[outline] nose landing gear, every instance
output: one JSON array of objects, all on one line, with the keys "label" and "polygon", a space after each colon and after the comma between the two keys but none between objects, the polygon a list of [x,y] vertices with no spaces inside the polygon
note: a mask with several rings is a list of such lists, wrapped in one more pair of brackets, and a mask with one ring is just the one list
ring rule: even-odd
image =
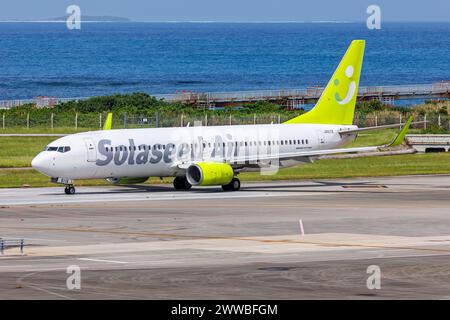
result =
[{"label": "nose landing gear", "polygon": [[75,194],[76,191],[74,185],[74,180],[66,178],[58,177],[52,177],[51,180],[52,183],[58,184],[62,185],[61,184],[65,185],[65,190],[64,188],[65,194],[71,195]]},{"label": "nose landing gear", "polygon": [[74,186],[72,185],[66,185],[65,188],[65,194],[71,195],[75,194],[76,190]]}]

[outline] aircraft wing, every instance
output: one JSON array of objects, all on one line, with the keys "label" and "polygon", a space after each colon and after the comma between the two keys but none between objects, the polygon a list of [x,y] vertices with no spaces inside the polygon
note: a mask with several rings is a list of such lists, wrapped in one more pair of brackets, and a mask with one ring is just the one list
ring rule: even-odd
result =
[{"label": "aircraft wing", "polygon": [[[368,127],[353,129],[346,130],[344,129],[338,133],[341,135],[350,135],[356,133],[368,131],[380,130],[384,129],[395,128],[405,127],[406,123],[401,123],[397,124],[394,124],[378,126]],[[410,124],[422,124],[426,121],[420,121],[418,122],[414,122]]]},{"label": "aircraft wing", "polygon": [[237,163],[241,163],[244,161],[252,161],[277,160],[291,159],[305,157],[312,157],[326,155],[349,153],[370,152],[385,151],[386,149],[401,145],[404,140],[407,131],[413,120],[413,116],[411,116],[405,124],[403,128],[391,143],[386,145],[367,147],[344,148],[332,149],[327,149],[306,151],[302,151],[279,154],[270,155],[270,154],[266,157],[259,155],[234,158],[230,159],[230,164]]},{"label": "aircraft wing", "polygon": [[[333,149],[311,150],[306,151],[302,150],[286,153],[278,154],[278,153],[263,155],[250,155],[234,157],[227,159],[220,160],[211,159],[211,161],[223,162],[230,163],[231,165],[251,163],[264,162],[274,160],[278,160],[297,159],[301,158],[305,159],[318,156],[349,153],[386,151],[385,150],[402,144],[407,131],[412,122],[413,118],[412,115],[394,140],[389,144],[378,146]],[[184,169],[188,168],[191,163],[191,160],[186,162],[174,164],[180,168]]]}]

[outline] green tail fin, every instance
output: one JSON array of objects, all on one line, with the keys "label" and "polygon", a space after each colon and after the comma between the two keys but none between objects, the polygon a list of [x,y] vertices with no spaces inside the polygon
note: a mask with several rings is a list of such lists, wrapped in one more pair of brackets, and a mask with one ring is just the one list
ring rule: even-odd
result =
[{"label": "green tail fin", "polygon": [[112,127],[112,113],[108,113],[107,118],[104,124],[103,130],[110,130]]},{"label": "green tail fin", "polygon": [[351,125],[353,122],[356,100],[358,91],[365,46],[365,40],[353,40],[347,51],[326,87],[314,108],[308,112],[290,120],[284,123],[296,124],[300,123],[319,124],[330,124]]}]

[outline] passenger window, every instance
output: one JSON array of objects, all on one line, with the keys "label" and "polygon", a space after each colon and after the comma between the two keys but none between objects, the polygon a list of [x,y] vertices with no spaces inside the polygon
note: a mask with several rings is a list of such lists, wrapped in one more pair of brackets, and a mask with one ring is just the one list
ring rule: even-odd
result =
[{"label": "passenger window", "polygon": [[305,140],[306,144],[308,144],[308,139]]}]

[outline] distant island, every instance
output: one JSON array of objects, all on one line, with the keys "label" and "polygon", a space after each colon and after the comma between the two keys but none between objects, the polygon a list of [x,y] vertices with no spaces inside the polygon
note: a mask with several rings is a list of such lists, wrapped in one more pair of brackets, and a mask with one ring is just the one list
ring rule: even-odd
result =
[{"label": "distant island", "polygon": [[[81,21],[84,22],[131,22],[132,20],[128,18],[112,16],[92,16],[82,15],[81,17]],[[11,19],[1,20],[0,22],[66,22],[69,16],[64,16],[60,17],[51,18],[43,19]]]},{"label": "distant island", "polygon": [[[113,16],[92,16],[82,15],[81,17],[81,21],[84,22],[129,22],[132,21],[128,18]],[[62,16],[64,17],[59,17],[47,19],[47,21],[59,21],[64,22],[67,20],[68,16]]]}]

